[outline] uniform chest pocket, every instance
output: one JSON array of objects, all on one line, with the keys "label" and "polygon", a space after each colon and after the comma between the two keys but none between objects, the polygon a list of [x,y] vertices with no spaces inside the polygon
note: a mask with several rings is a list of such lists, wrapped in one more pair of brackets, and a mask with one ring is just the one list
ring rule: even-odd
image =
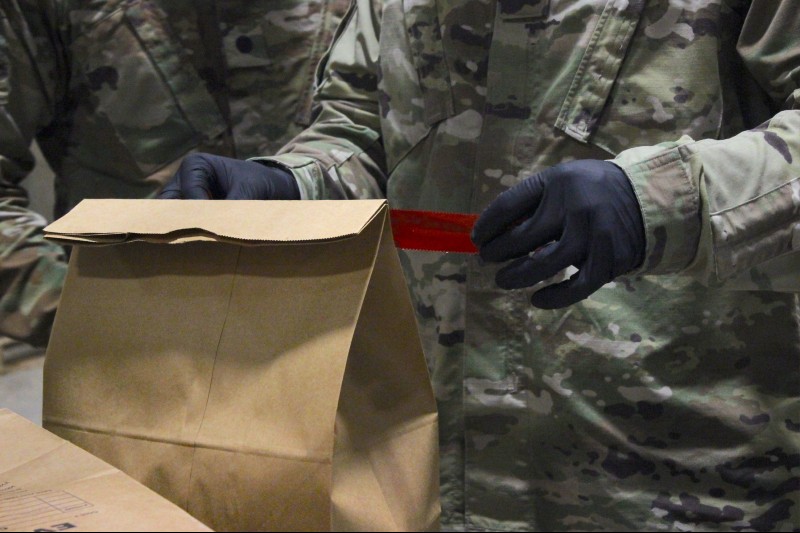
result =
[{"label": "uniform chest pocket", "polygon": [[264,106],[262,118],[268,122],[271,115],[305,126],[311,123],[315,68],[326,51],[337,22],[348,4],[345,0],[310,0],[303,2],[292,0],[251,0],[238,7],[250,16],[238,18],[225,36],[225,54],[232,85],[258,97],[252,99],[252,106]]},{"label": "uniform chest pocket", "polygon": [[71,55],[74,59],[73,92],[79,95],[79,107],[85,107],[89,115],[85,120],[98,122],[96,130],[102,129],[101,121],[111,128],[146,176],[180,157],[206,139],[215,137],[224,131],[225,123],[217,105],[183,49],[169,31],[163,14],[141,1],[132,1],[101,19],[80,26],[80,33],[71,44]]},{"label": "uniform chest pocket", "polygon": [[570,136],[582,142],[587,142],[595,132],[598,123],[607,104],[630,43],[638,24],[644,2],[629,2],[625,0],[610,0],[601,13],[562,105],[555,125]]},{"label": "uniform chest pocket", "polygon": [[700,9],[689,9],[675,2],[629,2],[625,0],[608,0],[601,14],[559,112],[555,126],[578,141],[594,145],[613,155],[633,146],[671,141],[685,134],[695,138],[717,138],[721,132],[722,102],[718,71],[719,35],[725,30],[719,19],[719,2],[709,1]]}]

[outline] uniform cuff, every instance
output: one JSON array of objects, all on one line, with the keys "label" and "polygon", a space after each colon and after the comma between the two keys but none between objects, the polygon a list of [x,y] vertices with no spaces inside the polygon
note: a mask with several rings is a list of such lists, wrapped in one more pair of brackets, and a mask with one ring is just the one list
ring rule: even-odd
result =
[{"label": "uniform cuff", "polygon": [[267,165],[273,165],[284,169],[292,173],[297,182],[301,200],[316,200],[324,198],[324,180],[317,161],[313,158],[288,154],[270,157],[256,157],[248,160]]},{"label": "uniform cuff", "polygon": [[687,268],[696,256],[702,227],[700,193],[692,178],[689,165],[684,161],[682,143],[673,143],[668,149],[663,146],[633,149],[623,152],[612,162],[621,167],[631,181],[639,202],[645,227],[646,239],[645,259],[638,272],[650,274],[677,273]]}]

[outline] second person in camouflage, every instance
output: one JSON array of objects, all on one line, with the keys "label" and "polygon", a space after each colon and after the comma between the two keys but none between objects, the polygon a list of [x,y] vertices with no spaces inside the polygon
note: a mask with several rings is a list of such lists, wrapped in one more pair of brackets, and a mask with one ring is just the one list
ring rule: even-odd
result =
[{"label": "second person in camouflage", "polygon": [[34,167],[30,144],[35,138],[55,173],[56,200],[55,215],[60,216],[84,198],[143,198],[153,196],[191,150],[237,157],[247,157],[274,152],[311,122],[311,96],[315,69],[348,5],[348,0],[69,0],[11,0],[0,3],[0,335],[42,346],[47,342],[66,268],[64,250],[41,239],[44,217],[28,209],[27,192],[18,185]]}]

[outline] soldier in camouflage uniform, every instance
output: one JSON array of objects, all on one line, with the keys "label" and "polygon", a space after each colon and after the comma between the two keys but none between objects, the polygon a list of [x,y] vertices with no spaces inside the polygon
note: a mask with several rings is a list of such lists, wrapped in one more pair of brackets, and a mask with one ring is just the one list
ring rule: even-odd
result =
[{"label": "soldier in camouflage uniform", "polygon": [[196,150],[235,157],[272,153],[311,121],[311,93],[315,66],[324,53],[348,4],[347,0],[227,0],[195,2],[186,0],[12,0],[0,3],[0,303],[0,334],[38,345],[46,344],[66,267],[63,249],[43,241],[40,231],[46,220],[28,209],[27,193],[18,185],[33,168],[34,159],[29,147],[35,138],[56,175],[56,217],[87,197],[145,198],[154,195],[187,153]]},{"label": "soldier in camouflage uniform", "polygon": [[641,266],[574,305],[548,310],[531,306],[532,289],[504,291],[495,284],[496,266],[473,254],[402,251],[401,256],[415,305],[440,409],[443,525],[456,530],[510,530],[799,531],[800,523],[800,267],[800,11],[793,2],[702,1],[436,0],[357,0],[320,72],[320,113],[314,124],[267,162],[292,172],[305,199],[387,196],[393,209],[479,214],[504,191],[540,171],[569,160],[611,160],[624,170],[640,203],[646,245]]}]

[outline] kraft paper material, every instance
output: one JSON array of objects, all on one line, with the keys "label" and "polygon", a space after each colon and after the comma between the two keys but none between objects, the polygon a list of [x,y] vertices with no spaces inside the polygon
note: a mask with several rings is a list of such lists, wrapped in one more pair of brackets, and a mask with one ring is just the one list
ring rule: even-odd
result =
[{"label": "kraft paper material", "polygon": [[189,531],[198,532],[211,530],[176,506],[108,464],[6,409],[0,409],[0,531],[68,531],[72,532],[127,531]]},{"label": "kraft paper material", "polygon": [[107,461],[217,530],[428,530],[438,528],[439,510],[437,420],[436,407],[408,293],[392,238],[386,201],[304,201],[282,202],[127,200],[87,200],[45,230],[49,239],[75,246],[45,363],[44,427]]}]

